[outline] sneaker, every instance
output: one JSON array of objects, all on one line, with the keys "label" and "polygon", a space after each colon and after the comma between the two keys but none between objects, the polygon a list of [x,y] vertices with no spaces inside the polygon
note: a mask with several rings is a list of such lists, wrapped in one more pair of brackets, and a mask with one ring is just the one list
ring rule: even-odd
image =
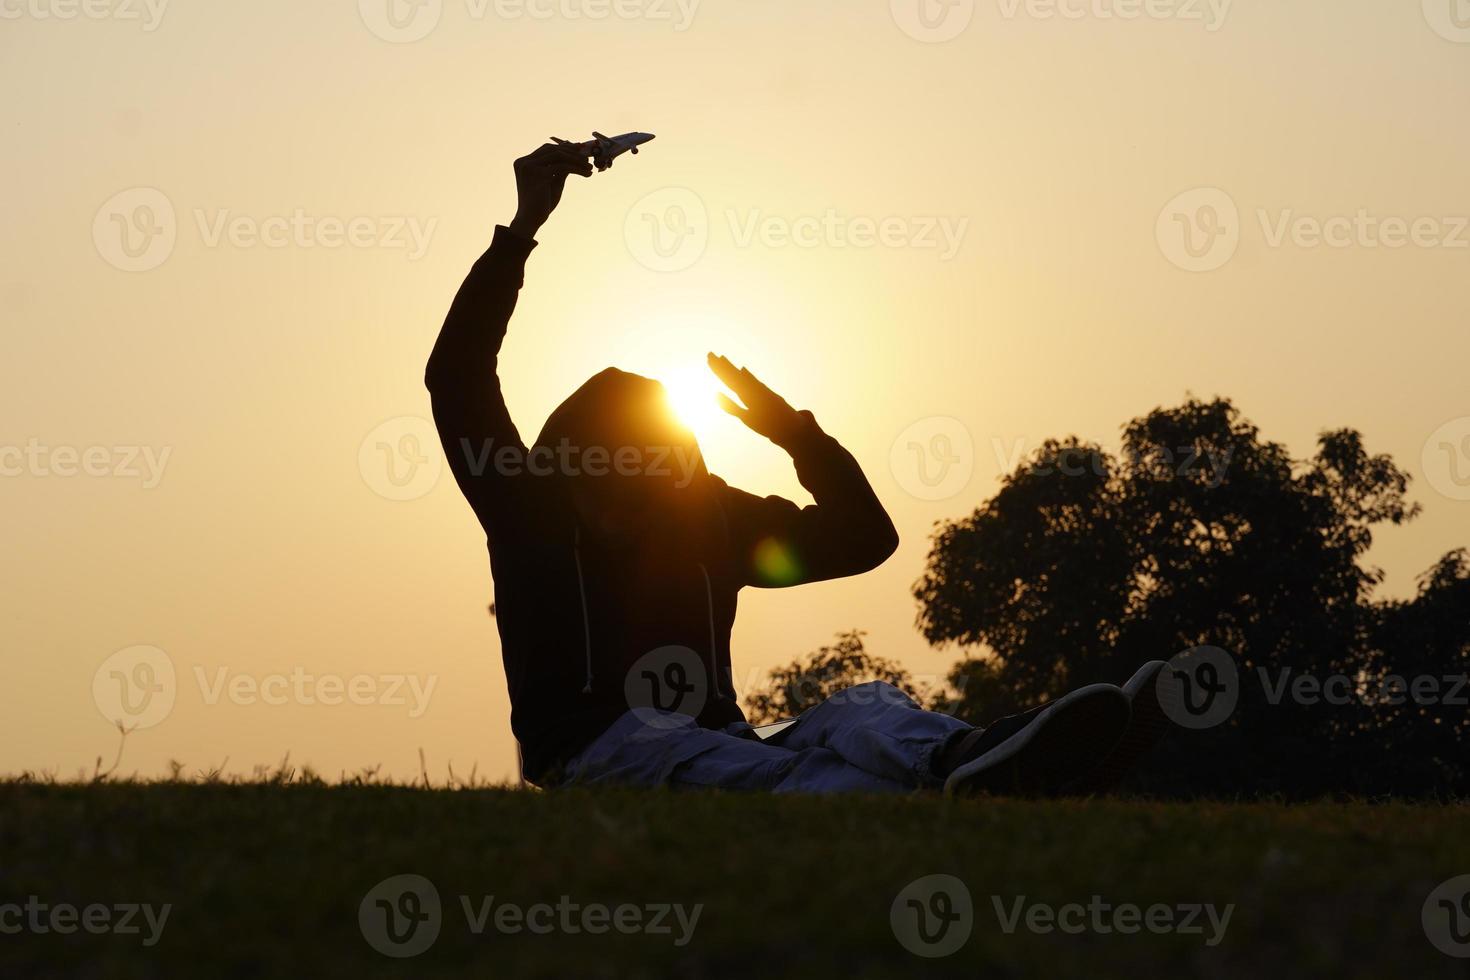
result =
[{"label": "sneaker", "polygon": [[1036,796],[1057,793],[1092,770],[1108,755],[1128,727],[1130,712],[1128,697],[1115,685],[1095,684],[1079,689],[1033,711],[1002,720],[984,730],[967,734],[959,744],[966,757],[947,774],[944,789],[946,795],[990,794]]},{"label": "sneaker", "polygon": [[1122,738],[1097,768],[1069,789],[1084,794],[1108,792],[1115,788],[1119,782],[1174,724],[1160,701],[1159,678],[1167,662],[1155,660],[1144,664],[1121,688],[1131,704],[1131,721]]}]

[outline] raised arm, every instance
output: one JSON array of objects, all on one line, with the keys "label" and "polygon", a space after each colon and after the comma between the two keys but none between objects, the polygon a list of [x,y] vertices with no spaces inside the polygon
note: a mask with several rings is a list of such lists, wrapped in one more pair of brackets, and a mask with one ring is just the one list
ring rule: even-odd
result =
[{"label": "raised arm", "polygon": [[500,504],[507,498],[506,479],[495,466],[495,453],[511,446],[523,462],[526,449],[504,403],[497,371],[498,354],[522,284],[525,261],[536,244],[535,235],[560,201],[566,178],[573,173],[589,176],[592,165],[574,149],[548,144],[515,162],[519,210],[509,226],[497,227],[491,246],[472,268],[453,301],[427,365],[425,381],[430,392],[434,419],[452,472],[487,532]]},{"label": "raised arm", "polygon": [[739,397],[743,405],[721,395],[723,409],[791,454],[800,481],[815,499],[815,505],[804,508],[777,496],[761,498],[736,490],[727,490],[731,527],[746,575],[746,584],[764,587],[780,587],[858,574],[878,566],[898,548],[897,531],[855,459],[836,440],[821,430],[810,412],[796,410],[744,368],[736,368],[727,359],[710,354],[710,368]]}]

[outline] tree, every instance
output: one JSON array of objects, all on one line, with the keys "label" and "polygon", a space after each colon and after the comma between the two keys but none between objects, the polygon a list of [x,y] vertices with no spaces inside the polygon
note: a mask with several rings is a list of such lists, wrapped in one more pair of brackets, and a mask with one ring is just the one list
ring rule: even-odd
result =
[{"label": "tree", "polygon": [[[1165,748],[1141,783],[1162,792],[1270,791],[1303,794],[1365,788],[1363,773],[1373,734],[1404,721],[1358,698],[1348,705],[1282,693],[1281,679],[1345,677],[1354,683],[1405,659],[1415,631],[1431,630],[1429,656],[1440,671],[1457,648],[1461,670],[1470,626],[1465,615],[1466,561],[1447,556],[1417,600],[1399,607],[1372,599],[1382,571],[1362,564],[1376,525],[1407,522],[1419,512],[1405,497],[1410,477],[1385,456],[1369,455],[1354,430],[1325,431],[1312,458],[1295,462],[1282,445],[1264,440],[1227,399],[1191,399],[1175,409],[1157,409],[1125,426],[1119,456],[1074,439],[1048,441],[1003,481],[998,493],[969,516],[939,525],[924,575],[915,586],[920,631],[936,647],[957,644],[980,654],[956,668],[955,677],[973,673],[978,662],[992,682],[966,688],[959,714],[982,723],[998,711],[976,698],[983,690],[1005,692],[1004,710],[1034,704],[1086,683],[1123,681],[1139,664],[1199,645],[1219,646],[1234,655],[1240,675],[1239,704],[1228,723]],[[1422,719],[1409,727],[1438,746],[1445,739],[1428,731]]]},{"label": "tree", "polygon": [[1370,663],[1363,682],[1374,714],[1358,732],[1376,761],[1375,783],[1390,782],[1408,792],[1427,794],[1457,788],[1464,793],[1470,760],[1470,626],[1470,554],[1462,549],[1450,552],[1420,578],[1417,595],[1410,601],[1384,603],[1373,635]]},{"label": "tree", "polygon": [[880,680],[902,689],[922,705],[933,701],[933,695],[926,685],[915,684],[909,672],[896,663],[866,652],[862,631],[852,630],[837,635],[836,641],[771,672],[766,686],[750,693],[746,699],[746,714],[749,721],[757,725],[790,719],[846,688],[869,681]]}]

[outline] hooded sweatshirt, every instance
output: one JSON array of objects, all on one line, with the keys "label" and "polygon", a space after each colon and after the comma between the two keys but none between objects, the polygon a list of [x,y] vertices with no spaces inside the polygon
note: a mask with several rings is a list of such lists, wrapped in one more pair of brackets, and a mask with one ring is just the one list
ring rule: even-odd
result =
[{"label": "hooded sweatshirt", "polygon": [[[610,368],[591,379],[552,414],[534,447],[524,445],[501,395],[497,359],[535,242],[499,226],[489,250],[474,264],[452,305],[425,371],[435,421],[451,470],[486,534],[503,660],[524,776],[539,785],[557,781],[567,762],[630,708],[673,709],[657,690],[666,681],[698,725],[713,729],[744,720],[731,672],[730,639],[740,589],[782,587],[856,574],[875,567],[895,551],[898,534],[855,460],[805,412],[778,444],[793,458],[799,480],[816,502],[804,508],[780,497],[751,495],[706,472],[692,435],[671,420],[659,383]],[[632,541],[585,522],[574,503],[574,493],[640,494],[646,485],[654,517]],[[642,485],[643,476],[619,477],[614,455],[623,446],[643,450],[639,464],[650,471],[660,453],[667,476]]]}]

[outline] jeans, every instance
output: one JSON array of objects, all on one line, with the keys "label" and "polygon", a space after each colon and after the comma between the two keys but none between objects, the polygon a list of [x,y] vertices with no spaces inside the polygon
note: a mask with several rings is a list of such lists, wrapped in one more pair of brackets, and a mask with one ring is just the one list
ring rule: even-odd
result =
[{"label": "jeans", "polygon": [[971,727],[947,715],[923,710],[902,691],[884,682],[872,682],[847,689],[800,715],[794,723],[767,741],[755,737],[747,723],[735,723],[722,730],[700,729],[689,716],[638,708],[625,713],[568,764],[569,783],[689,787],[778,792],[901,792],[941,786],[942,782],[933,772],[933,756]]}]

